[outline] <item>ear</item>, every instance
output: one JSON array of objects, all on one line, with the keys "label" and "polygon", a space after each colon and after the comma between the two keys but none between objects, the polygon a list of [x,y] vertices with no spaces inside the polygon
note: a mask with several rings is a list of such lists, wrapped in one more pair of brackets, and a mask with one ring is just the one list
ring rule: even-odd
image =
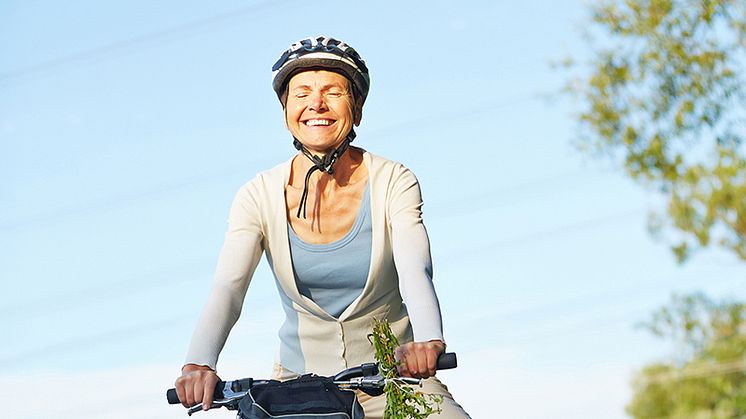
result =
[{"label": "ear", "polygon": [[285,106],[283,106],[283,117],[285,126],[289,131],[289,127],[287,113],[287,107]]},{"label": "ear", "polygon": [[357,99],[355,102],[354,109],[354,121],[353,121],[355,126],[359,126],[361,122],[362,116],[362,110],[363,104],[361,99]]}]

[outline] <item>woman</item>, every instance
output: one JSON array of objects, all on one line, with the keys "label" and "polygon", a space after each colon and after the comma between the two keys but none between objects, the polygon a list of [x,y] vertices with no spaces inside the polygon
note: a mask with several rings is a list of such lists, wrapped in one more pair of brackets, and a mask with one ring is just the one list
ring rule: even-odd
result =
[{"label": "woman", "polygon": [[[442,418],[469,417],[434,376],[437,357],[445,350],[438,301],[433,288],[428,238],[421,217],[421,197],[416,177],[401,165],[349,145],[356,136],[353,127],[359,125],[370,82],[366,64],[352,48],[333,38],[321,37],[300,40],[284,52],[273,68],[273,86],[284,109],[285,120],[299,153],[287,162],[258,175],[238,191],[231,208],[225,242],[218,261],[213,288],[193,337],[182,373],[176,382],[177,392],[185,407],[201,402],[209,409],[215,382],[217,357],[239,315],[250,280],[263,251],[274,273],[286,318],[279,332],[280,345],[272,378],[289,379],[307,372],[328,376],[350,366],[372,361],[374,351],[368,339],[373,318],[387,318],[402,344],[396,351],[401,375],[426,379],[424,391],[444,395]],[[368,396],[360,392],[358,396],[368,418],[381,417],[386,398]]]}]

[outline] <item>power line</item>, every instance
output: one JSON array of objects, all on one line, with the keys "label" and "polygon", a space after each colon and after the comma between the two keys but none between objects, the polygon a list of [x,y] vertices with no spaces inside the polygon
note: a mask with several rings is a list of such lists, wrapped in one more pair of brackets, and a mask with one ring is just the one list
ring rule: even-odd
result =
[{"label": "power line", "polygon": [[[603,305],[603,309],[609,309],[610,304],[605,302],[609,297],[613,297],[613,302],[617,307],[626,305],[630,302],[640,302],[640,297],[650,296],[660,285],[648,278],[643,285],[636,284],[622,288],[611,289],[571,296],[561,299],[555,299],[550,302],[527,307],[523,306],[519,308],[500,312],[494,310],[490,313],[477,313],[473,315],[468,314],[457,319],[456,326],[460,324],[491,323],[497,318],[507,320],[529,316],[546,312],[554,319],[558,319],[557,310],[567,306],[590,308],[586,301],[598,302],[595,305]],[[627,321],[631,318],[640,316],[639,310],[625,311],[614,317],[615,321]],[[519,344],[530,343],[538,336],[523,333],[517,340]],[[682,277],[676,274],[669,274],[662,281],[683,280],[688,280],[690,277]],[[728,286],[740,287],[742,281],[740,278],[733,281],[735,283],[725,282]],[[516,340],[505,338],[506,341],[510,341],[511,345],[515,344]],[[586,326],[576,331],[588,330]],[[569,318],[572,314],[563,316]],[[591,322],[598,319],[594,317]]]},{"label": "power line", "polygon": [[[546,342],[547,340],[562,339],[570,335],[593,332],[607,329],[610,325],[625,324],[631,326],[630,321],[640,315],[639,310],[622,310],[609,316],[601,317],[597,316],[591,317],[584,317],[582,321],[576,321],[568,327],[551,327],[545,332],[536,333],[532,330],[514,337],[507,335],[501,335],[501,340],[508,347],[534,345],[539,342]],[[721,368],[701,369],[679,376],[674,373],[672,378],[667,376],[662,378],[666,380],[673,379],[682,379],[708,376],[705,374],[718,375],[742,371],[746,365],[746,359],[742,359],[738,370],[733,369],[731,363]],[[650,287],[639,289],[639,295],[648,295]],[[536,312],[547,307],[535,307],[524,312],[525,315],[530,311]],[[740,281],[735,281],[736,289],[740,288]],[[558,318],[573,318],[570,316],[561,316]],[[552,319],[557,319],[556,314],[552,314]],[[630,299],[635,295],[629,295]],[[547,345],[541,345],[543,349]]]},{"label": "power line", "polygon": [[[229,169],[195,177],[179,180],[172,183],[161,185],[145,191],[128,194],[103,200],[95,200],[83,203],[70,205],[66,208],[52,210],[30,215],[20,220],[13,220],[0,223],[0,232],[10,232],[31,225],[38,225],[42,223],[59,222],[65,217],[93,211],[112,209],[123,203],[140,201],[140,199],[152,197],[160,197],[165,193],[180,189],[184,189],[216,178],[228,176],[245,170],[249,163],[259,161],[254,159],[250,162],[246,162]],[[500,102],[480,105],[478,112],[473,108],[467,108],[449,116],[450,119],[467,118],[482,112],[487,112],[514,104],[514,102]],[[373,132],[370,139],[374,140],[387,132],[395,131],[404,128],[408,125],[419,124],[429,121],[442,119],[447,115],[436,115],[395,124]],[[580,170],[555,174],[544,178],[530,181],[524,186],[529,187],[533,185],[552,182],[582,173]],[[489,191],[484,194],[495,193],[507,194],[506,188],[495,191]],[[508,187],[516,190],[524,185]]]},{"label": "power line", "polygon": [[[69,55],[70,62],[78,61],[81,59],[85,58],[85,56],[81,57],[85,52],[77,54]],[[500,104],[491,109],[484,109],[484,107],[480,107],[480,110],[485,111],[485,112],[494,109],[501,107],[507,107],[513,103],[503,103],[505,104]],[[149,41],[142,38],[147,38],[147,36],[142,37],[134,38],[128,41],[136,43]],[[63,59],[61,64],[59,59],[57,60],[53,60],[47,63],[48,64],[52,63],[54,67],[65,64]],[[101,51],[100,50],[103,48],[99,48],[92,50],[87,51],[92,54],[91,58],[102,52]],[[122,48],[127,45],[119,45],[120,43],[116,43],[109,46],[114,50]],[[170,31],[163,31],[161,32],[150,35],[156,37],[153,39],[157,39],[164,34],[168,33]],[[410,121],[404,124],[406,125],[409,124],[413,125],[422,122],[422,118],[419,120]],[[8,73],[0,74],[0,84],[5,81],[4,75],[6,77]],[[472,112],[468,112],[463,114],[464,117],[475,115],[476,114]],[[395,130],[401,128],[401,124],[398,126],[393,126],[393,128],[388,129]],[[498,246],[505,245],[505,241],[497,244]],[[561,231],[567,231],[567,228],[562,228]],[[32,73],[39,70],[33,70]],[[432,118],[428,118],[424,120],[429,120]],[[40,65],[46,64],[44,62]],[[175,31],[179,33],[179,30]],[[126,40],[122,42],[127,42]],[[379,133],[381,132],[376,132]]]},{"label": "power line", "polygon": [[687,366],[677,371],[660,372],[642,377],[642,382],[646,385],[659,384],[674,381],[680,381],[701,378],[706,378],[737,373],[742,372],[746,372],[746,359],[737,359],[729,361],[702,365]]},{"label": "power line", "polygon": [[26,350],[8,355],[0,356],[0,366],[5,367],[11,367],[21,365],[30,359],[37,359],[52,354],[56,354],[68,352],[82,348],[89,348],[107,342],[121,341],[130,338],[168,328],[173,325],[179,323],[183,323],[184,319],[193,317],[195,313],[184,313],[179,315],[155,321],[134,325],[125,326],[117,329],[105,331],[101,333],[75,338],[60,342],[54,343],[49,345]]},{"label": "power line", "polygon": [[[511,204],[516,201],[513,199],[508,199],[510,195],[524,193],[529,190],[536,190],[544,188],[550,185],[570,179],[584,174],[583,170],[572,170],[526,181],[491,190],[483,190],[468,196],[456,197],[450,196],[444,201],[426,202],[427,211],[425,217],[428,221],[453,215],[448,210],[462,206],[465,201],[470,203],[469,209],[458,213],[452,216],[459,216],[488,209],[493,209]],[[492,200],[486,205],[482,205],[481,201],[485,201],[486,198]],[[501,199],[496,201],[490,199],[495,196],[499,196]],[[443,215],[444,212],[449,215]]]},{"label": "power line", "polygon": [[[184,318],[190,318],[195,313],[186,313],[159,321],[142,323],[135,326],[129,326],[92,335],[76,338],[28,351],[24,351],[0,358],[0,366],[5,366],[15,365],[19,362],[55,354],[63,353],[85,347],[120,341],[159,330],[177,323],[183,323]],[[640,313],[636,309],[618,314],[599,322],[599,317],[593,317],[586,321],[576,322],[571,328],[555,328],[545,333],[525,333],[515,339],[506,338],[505,342],[512,346],[518,345],[523,346],[550,339],[576,333],[597,330],[622,322],[628,323],[629,319]],[[694,372],[685,374],[682,379],[695,377],[704,372],[697,370]],[[714,371],[703,371],[716,375],[720,373],[726,373],[726,369]],[[535,307],[530,311],[540,311],[546,307]],[[647,290],[643,289],[641,293],[646,294]]]},{"label": "power line", "polygon": [[246,170],[256,159],[230,168],[205,175],[177,180],[173,182],[162,184],[149,189],[125,194],[106,199],[94,200],[70,205],[66,207],[36,213],[18,220],[7,221],[0,223],[0,232],[10,232],[30,226],[38,226],[42,224],[60,222],[66,217],[87,213],[119,209],[124,204],[132,203],[151,198],[161,198],[164,194],[186,189],[218,178],[227,177]]},{"label": "power line", "polygon": [[370,135],[374,138],[379,137],[383,137],[392,132],[415,125],[418,126],[425,124],[434,120],[439,121],[445,120],[464,119],[478,116],[498,110],[533,101],[539,98],[527,95],[522,97],[517,97],[507,100],[502,100],[498,102],[487,102],[466,108],[459,109],[454,112],[450,111],[436,116],[427,115],[412,119],[403,121],[380,129],[371,131]]},{"label": "power line", "polygon": [[[37,76],[69,65],[74,64],[124,51],[130,48],[164,41],[177,35],[182,36],[194,30],[214,30],[224,28],[227,23],[233,20],[238,20],[284,3],[280,1],[265,1],[238,9],[233,11],[195,20],[163,30],[153,32],[78,52],[69,54],[28,66],[0,73],[0,86],[32,76]],[[285,4],[292,0],[284,0]]]},{"label": "power line", "polygon": [[[91,288],[84,291],[78,291],[74,292],[75,299],[62,298],[56,296],[34,302],[18,303],[12,306],[0,307],[0,313],[9,314],[26,311],[27,307],[31,306],[54,307],[58,310],[79,306],[76,302],[83,296],[83,301],[100,301],[102,295],[112,295],[119,298],[119,292],[131,289],[143,289],[142,284],[148,287],[159,286],[178,282],[183,280],[174,276],[155,281],[144,279],[133,282],[132,277],[119,281]],[[461,257],[465,254],[470,255],[490,249],[494,247],[500,247],[533,240],[542,239],[544,235],[554,235],[601,224],[605,222],[615,221],[621,218],[625,218],[634,212],[626,211],[621,213],[562,226],[544,231],[534,232],[524,236],[519,236],[488,245],[488,249],[483,246],[462,250],[455,252],[455,257]],[[164,271],[159,271],[132,276],[147,278],[157,274],[164,275]],[[194,265],[192,260],[189,266]],[[484,206],[480,210],[485,210]]]},{"label": "power line", "polygon": [[[589,219],[527,234],[493,241],[457,251],[453,256],[460,258],[478,256],[486,252],[490,252],[498,248],[521,244],[548,237],[562,235],[568,233],[602,225],[624,219],[638,217],[645,212],[645,208],[634,208]],[[482,211],[486,208],[477,208],[470,212]]]},{"label": "power line", "polygon": [[[574,230],[578,230],[611,222],[634,215],[640,212],[639,208],[583,221],[528,234],[494,242],[485,246],[480,246],[475,249],[463,249],[455,253],[457,256],[462,254],[471,255],[492,250],[496,247],[502,247],[510,245],[523,243],[533,240],[542,239],[548,236],[560,234],[565,234]],[[86,298],[96,297],[102,294],[111,294],[110,283],[105,287],[99,287],[85,291]],[[124,280],[112,285],[119,290],[140,286],[128,280]],[[14,308],[28,307],[28,304],[19,305],[2,309],[2,311],[8,311],[13,312]],[[173,282],[170,280],[162,280],[155,283],[154,285],[161,285]],[[64,305],[61,308],[75,306],[71,304]],[[148,285],[153,285],[152,281],[148,281]],[[596,296],[588,296],[595,299]]]},{"label": "power line", "polygon": [[[81,347],[110,342],[114,342],[161,329],[168,325],[183,322],[184,318],[191,316],[193,312],[154,322],[147,322],[134,327],[130,326],[115,330],[56,343],[48,346],[7,356],[0,359],[0,366],[13,364],[19,361],[73,350]],[[638,314],[638,309],[613,316],[609,321],[599,322],[597,317],[576,324],[576,328],[553,330],[548,333],[530,334],[523,334],[521,338],[509,340],[511,346],[529,344],[555,337],[565,336],[569,333],[585,332],[621,322],[628,322],[630,318]],[[587,299],[597,300],[598,294],[589,294],[580,299],[572,298],[565,301],[578,304]],[[541,305],[528,310],[519,310],[511,315],[525,314],[529,311],[534,312],[548,309],[546,305]],[[647,295],[652,286],[641,288],[635,287],[639,294]],[[592,329],[588,327],[589,323],[597,327]],[[615,290],[613,294],[618,295],[619,290]]]},{"label": "power line", "polygon": [[[47,348],[43,348],[31,352],[30,357],[37,357],[46,353],[64,350],[69,350],[70,347],[74,348],[76,344],[77,338],[68,342],[59,343]],[[104,337],[113,340],[121,335],[120,331],[115,331],[113,332],[106,332],[102,334],[84,338],[81,340],[84,342],[100,342]],[[0,357],[0,366],[4,363],[9,363],[10,361]],[[87,296],[95,295],[95,292],[87,292]],[[154,327],[158,327],[163,322],[156,322]],[[139,326],[137,328],[146,328],[148,324]],[[103,289],[97,292],[104,292],[109,293],[109,290],[103,291]],[[118,285],[120,285],[120,289],[124,285],[124,281]],[[11,360],[16,359],[20,354],[15,357],[11,356]],[[179,319],[183,319],[183,317],[179,317]]]},{"label": "power line", "polygon": [[[72,290],[65,294],[49,296],[32,301],[23,301],[0,308],[0,317],[22,314],[25,320],[51,313],[80,308],[86,304],[98,303],[105,299],[125,298],[132,295],[132,291],[139,292],[146,292],[153,288],[168,285],[181,285],[193,282],[198,278],[192,278],[185,280],[178,273],[188,272],[193,273],[195,268],[211,264],[208,260],[201,261],[189,260],[173,268],[167,269],[160,269],[140,274],[132,275],[116,281],[101,283],[86,289]],[[29,310],[29,307],[43,307],[44,310]]]},{"label": "power line", "polygon": [[[245,171],[253,162],[247,162],[223,171],[211,173],[203,176],[184,179],[169,183],[156,186],[147,190],[116,196],[109,199],[93,200],[30,215],[24,218],[0,223],[0,232],[10,232],[30,226],[37,226],[41,224],[56,223],[62,221],[67,217],[88,213],[119,209],[124,205],[151,198],[161,198],[164,194],[186,189],[204,183]],[[489,191],[484,191],[479,195],[495,195],[504,196],[531,188],[537,188],[579,175],[583,171],[571,171],[551,175],[514,186],[510,186]],[[441,204],[430,205],[437,208],[439,213],[442,206]],[[465,201],[476,197],[473,196],[463,197]]]}]

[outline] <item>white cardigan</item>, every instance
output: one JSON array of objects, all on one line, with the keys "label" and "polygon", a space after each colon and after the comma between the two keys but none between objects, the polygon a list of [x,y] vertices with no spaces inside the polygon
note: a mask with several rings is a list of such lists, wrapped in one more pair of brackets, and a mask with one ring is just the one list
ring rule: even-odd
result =
[{"label": "white cardigan", "polygon": [[258,175],[239,190],[231,207],[228,229],[218,262],[210,295],[196,327],[185,362],[216,368],[217,360],[231,329],[239,317],[247,288],[263,251],[274,273],[287,318],[279,333],[281,343],[277,358],[280,366],[296,373],[313,372],[322,375],[331,375],[349,366],[373,361],[374,350],[368,338],[374,318],[387,318],[401,343],[413,340],[412,329],[415,341],[443,340],[440,310],[432,282],[432,269],[428,237],[421,216],[422,199],[418,182],[414,174],[402,165],[364,151],[363,160],[369,174],[372,226],[372,251],[369,275],[363,292],[337,319],[327,313],[312,300],[300,294],[295,283],[289,245],[284,191],[289,179],[292,159]]}]

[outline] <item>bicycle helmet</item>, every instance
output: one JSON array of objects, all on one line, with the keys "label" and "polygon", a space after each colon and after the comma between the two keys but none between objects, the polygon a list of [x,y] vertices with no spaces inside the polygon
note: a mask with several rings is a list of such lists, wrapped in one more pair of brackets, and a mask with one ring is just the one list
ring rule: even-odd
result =
[{"label": "bicycle helmet", "polygon": [[362,99],[363,104],[368,96],[370,80],[366,64],[357,52],[351,47],[343,42],[333,38],[324,36],[318,36],[300,40],[292,44],[280,57],[272,68],[273,74],[273,87],[281,103],[285,107],[287,85],[292,76],[305,70],[320,69],[333,71],[341,74],[351,81],[354,97]]}]

